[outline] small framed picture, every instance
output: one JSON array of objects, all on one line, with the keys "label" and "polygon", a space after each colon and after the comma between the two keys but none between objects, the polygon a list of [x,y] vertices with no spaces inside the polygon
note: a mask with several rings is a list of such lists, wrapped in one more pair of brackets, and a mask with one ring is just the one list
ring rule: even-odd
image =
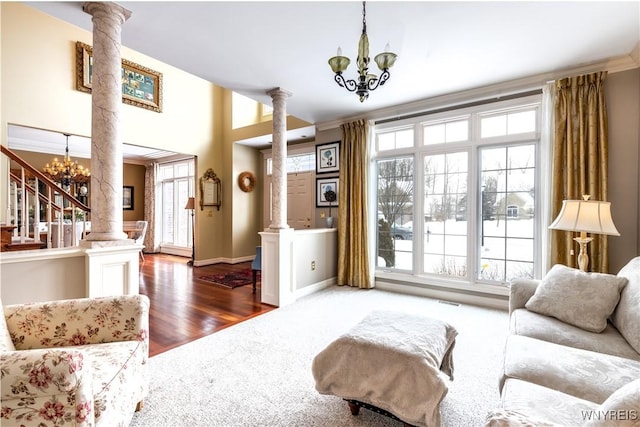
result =
[{"label": "small framed picture", "polygon": [[334,172],[339,171],[339,161],[340,141],[324,144],[316,145],[316,174]]},{"label": "small framed picture", "polygon": [[134,187],[132,186],[123,186],[123,210],[134,210]]},{"label": "small framed picture", "polygon": [[338,207],[339,183],[339,177],[332,177],[330,178],[316,178],[316,207]]}]

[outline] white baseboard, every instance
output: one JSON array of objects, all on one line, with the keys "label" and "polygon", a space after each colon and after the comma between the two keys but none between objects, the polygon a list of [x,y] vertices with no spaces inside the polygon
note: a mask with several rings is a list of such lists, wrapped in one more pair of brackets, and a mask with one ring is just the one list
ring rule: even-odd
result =
[{"label": "white baseboard", "polygon": [[195,266],[199,267],[208,265],[219,264],[219,263],[234,264],[251,261],[253,261],[255,255],[246,256],[235,258],[231,258],[223,257],[205,260],[199,260],[195,262]]},{"label": "white baseboard", "polygon": [[337,277],[333,277],[320,282],[315,283],[296,290],[294,293],[294,301],[305,296],[312,294],[330,286],[336,285],[337,281]]},{"label": "white baseboard", "polygon": [[447,290],[442,288],[436,289],[432,287],[420,287],[386,282],[383,280],[376,280],[375,284],[377,289],[414,295],[423,296],[448,302],[467,304],[505,310],[508,310],[508,300],[498,295],[465,293],[460,291]]}]

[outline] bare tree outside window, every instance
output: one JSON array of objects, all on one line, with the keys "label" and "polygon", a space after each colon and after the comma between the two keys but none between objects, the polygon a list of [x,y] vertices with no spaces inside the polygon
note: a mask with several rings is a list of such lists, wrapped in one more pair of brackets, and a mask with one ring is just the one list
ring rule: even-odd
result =
[{"label": "bare tree outside window", "polygon": [[[383,258],[386,263],[385,267],[395,267],[397,247],[394,237],[396,233],[395,229],[413,221],[413,192],[414,188],[413,169],[414,162],[412,158],[397,158],[388,160],[382,160],[378,162],[378,197],[377,201],[378,211],[378,239],[379,257]],[[406,247],[400,251],[406,253],[411,251],[411,247]],[[402,246],[409,246],[404,241]]]}]

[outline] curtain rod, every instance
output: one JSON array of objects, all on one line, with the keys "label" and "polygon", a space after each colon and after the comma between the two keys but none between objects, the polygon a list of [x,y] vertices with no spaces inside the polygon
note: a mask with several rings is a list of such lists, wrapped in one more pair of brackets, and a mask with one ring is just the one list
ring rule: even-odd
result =
[{"label": "curtain rod", "polygon": [[414,113],[397,117],[379,120],[374,122],[376,125],[381,124],[424,116],[444,112],[493,103],[535,95],[542,94],[542,89],[537,89],[531,91],[491,98],[468,103],[438,109],[423,111],[418,113]]}]

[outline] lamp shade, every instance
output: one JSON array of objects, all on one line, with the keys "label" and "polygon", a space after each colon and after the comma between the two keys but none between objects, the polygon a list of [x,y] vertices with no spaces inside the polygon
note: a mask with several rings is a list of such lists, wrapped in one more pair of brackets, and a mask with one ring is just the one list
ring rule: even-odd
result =
[{"label": "lamp shade", "polygon": [[585,200],[564,200],[562,206],[561,210],[558,216],[548,228],[552,229],[570,231],[619,236],[620,235],[613,222],[610,207],[610,202]]},{"label": "lamp shade", "polygon": [[185,207],[186,210],[190,210],[195,209],[195,199],[194,197],[190,197],[187,202],[187,203]]}]

